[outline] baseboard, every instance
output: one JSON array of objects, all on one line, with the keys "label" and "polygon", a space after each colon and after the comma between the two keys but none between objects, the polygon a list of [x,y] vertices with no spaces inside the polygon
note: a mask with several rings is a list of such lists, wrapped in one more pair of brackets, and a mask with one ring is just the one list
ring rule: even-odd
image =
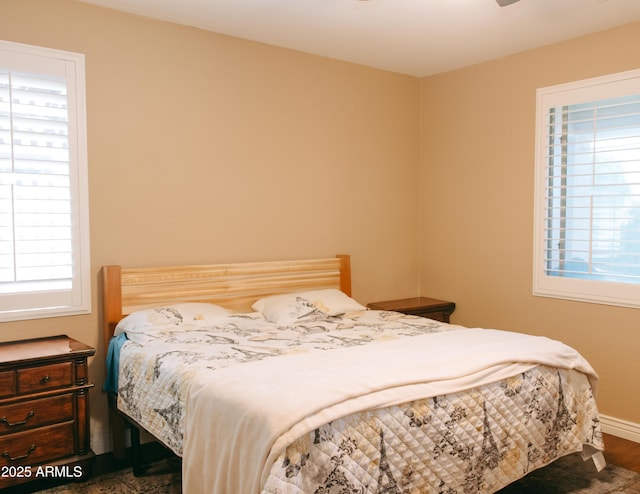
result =
[{"label": "baseboard", "polygon": [[[98,455],[104,454],[112,451],[113,449],[111,434],[110,430],[96,425],[92,425],[91,434],[91,447],[95,454]],[[154,442],[154,438],[144,431],[141,431],[140,438],[141,444],[152,442]],[[127,427],[124,432],[125,436],[125,447],[131,447],[130,431]]]},{"label": "baseboard", "polygon": [[92,423],[91,426],[91,447],[94,452],[99,455],[112,451],[111,436],[110,431],[105,427]]},{"label": "baseboard", "polygon": [[640,424],[601,414],[600,417],[601,427],[603,432],[632,441],[640,443]]}]

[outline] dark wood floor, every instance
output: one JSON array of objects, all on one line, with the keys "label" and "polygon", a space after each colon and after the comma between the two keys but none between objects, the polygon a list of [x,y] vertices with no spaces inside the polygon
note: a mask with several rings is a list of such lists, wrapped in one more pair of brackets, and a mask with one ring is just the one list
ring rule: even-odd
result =
[{"label": "dark wood floor", "polygon": [[620,466],[636,472],[640,472],[640,443],[631,441],[607,434],[604,434],[605,450],[605,459],[610,463]]}]

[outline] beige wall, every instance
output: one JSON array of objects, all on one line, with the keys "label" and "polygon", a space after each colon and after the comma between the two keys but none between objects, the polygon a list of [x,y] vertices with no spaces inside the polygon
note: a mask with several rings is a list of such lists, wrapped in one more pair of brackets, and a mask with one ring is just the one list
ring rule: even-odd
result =
[{"label": "beige wall", "polygon": [[[324,256],[345,252],[352,254],[354,294],[362,302],[421,294],[454,300],[458,305],[453,322],[545,334],[568,342],[584,353],[601,375],[600,408],[606,414],[640,424],[640,397],[627,386],[640,376],[638,310],[537,298],[531,296],[534,113],[536,87],[638,67],[640,35],[638,24],[421,80],[107,10],[69,0],[0,0],[0,39],[85,53],[87,78],[93,309],[92,315],[0,324],[0,341],[65,333],[99,348],[91,364],[91,378],[98,386],[102,384],[104,351],[99,336],[98,272],[101,265],[115,263],[127,266],[195,263]],[[107,428],[105,396],[97,389],[92,392],[93,447],[103,442]]]},{"label": "beige wall", "polygon": [[[0,39],[84,53],[86,57],[93,310],[91,315],[0,324],[1,341],[65,333],[99,348],[89,370],[96,385],[102,385],[104,352],[99,336],[98,272],[102,264],[158,265],[333,256],[338,253],[352,254],[354,296],[364,302],[418,293],[419,79],[413,78],[137,17],[67,0],[0,0]],[[98,388],[92,392],[92,442],[97,448],[105,435],[106,400]]]},{"label": "beige wall", "polygon": [[640,394],[636,391],[640,374],[640,311],[633,309],[532,297],[533,208],[535,97],[536,88],[640,67],[640,22],[612,30],[421,80],[422,144],[421,169],[421,290],[423,294],[455,300],[458,305],[453,321],[465,325],[508,329],[544,335],[562,340],[580,350],[600,374],[599,405],[601,413],[640,424]]}]

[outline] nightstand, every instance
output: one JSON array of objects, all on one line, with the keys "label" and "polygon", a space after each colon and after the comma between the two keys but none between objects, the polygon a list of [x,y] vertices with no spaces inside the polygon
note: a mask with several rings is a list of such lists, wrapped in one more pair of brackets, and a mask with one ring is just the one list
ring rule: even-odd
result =
[{"label": "nightstand", "polygon": [[89,389],[94,385],[88,382],[87,358],[96,354],[94,349],[65,335],[45,338],[0,343],[0,488],[36,480],[57,479],[80,480],[88,475],[95,455],[90,449],[89,420]]},{"label": "nightstand", "polygon": [[372,303],[368,304],[368,308],[377,310],[394,311],[410,315],[415,315],[432,319],[448,323],[451,315],[455,309],[455,303],[441,300],[423,297],[413,297],[404,299],[392,300]]}]

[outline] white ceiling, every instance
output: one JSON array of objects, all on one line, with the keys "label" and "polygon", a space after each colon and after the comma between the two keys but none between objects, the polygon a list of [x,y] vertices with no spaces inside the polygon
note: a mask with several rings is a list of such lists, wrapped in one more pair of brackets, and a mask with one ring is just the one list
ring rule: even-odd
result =
[{"label": "white ceiling", "polygon": [[426,76],[598,31],[640,19],[640,0],[523,0],[501,9],[494,0],[81,0],[88,3],[283,47],[415,76]]}]

